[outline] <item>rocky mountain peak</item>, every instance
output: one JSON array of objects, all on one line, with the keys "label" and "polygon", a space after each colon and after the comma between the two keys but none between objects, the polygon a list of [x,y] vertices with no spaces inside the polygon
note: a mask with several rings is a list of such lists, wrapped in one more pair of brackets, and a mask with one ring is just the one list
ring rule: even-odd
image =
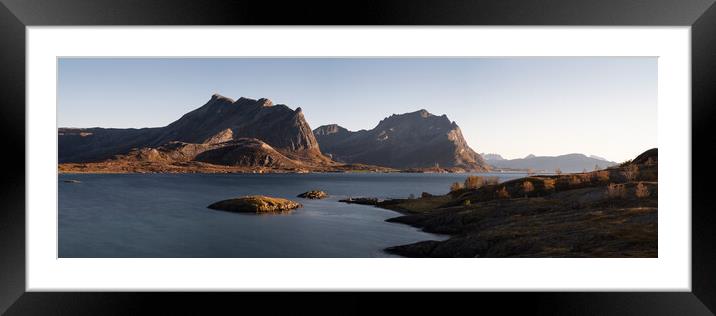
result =
[{"label": "rocky mountain peak", "polygon": [[210,101],[208,102],[217,101],[225,102],[229,103],[233,103],[235,102],[233,99],[229,98],[217,93],[214,93],[211,97]]},{"label": "rocky mountain peak", "polygon": [[269,99],[265,98],[261,98],[257,101],[260,106],[265,107],[269,107],[273,106],[273,101]]},{"label": "rocky mountain peak", "polygon": [[351,132],[335,124],[322,126],[313,131],[323,151],[339,161],[379,165],[397,168],[414,168],[433,167],[437,165],[444,167],[456,167],[468,170],[484,170],[488,168],[481,156],[472,150],[467,144],[459,128],[455,123],[450,121],[446,115],[436,116],[424,109],[402,114],[394,114],[380,121],[376,127],[370,130]]},{"label": "rocky mountain peak", "polygon": [[315,135],[325,136],[334,134],[345,133],[350,132],[345,128],[341,127],[340,125],[334,124],[330,124],[328,125],[323,125],[315,129],[314,132]]}]

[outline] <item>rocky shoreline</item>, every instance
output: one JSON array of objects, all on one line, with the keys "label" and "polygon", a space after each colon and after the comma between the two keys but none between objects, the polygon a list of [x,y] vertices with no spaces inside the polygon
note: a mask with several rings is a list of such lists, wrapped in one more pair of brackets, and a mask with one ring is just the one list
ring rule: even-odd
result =
[{"label": "rocky shoreline", "polygon": [[658,205],[657,158],[655,149],[646,152],[632,161],[613,168],[591,172],[548,176],[535,176],[517,179],[498,184],[487,184],[474,188],[460,188],[439,196],[424,195],[420,198],[379,201],[372,205],[404,214],[386,221],[410,225],[430,233],[451,235],[449,239],[441,241],[431,240],[385,248],[386,252],[406,257],[632,257],[652,258],[658,257]]}]

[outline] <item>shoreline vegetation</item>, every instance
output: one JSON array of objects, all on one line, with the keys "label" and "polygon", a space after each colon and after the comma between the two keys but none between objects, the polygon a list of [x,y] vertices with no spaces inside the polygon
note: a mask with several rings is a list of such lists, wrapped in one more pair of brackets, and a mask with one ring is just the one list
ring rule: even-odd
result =
[{"label": "shoreline vegetation", "polygon": [[606,169],[580,173],[530,176],[499,183],[494,179],[477,176],[469,176],[464,183],[452,184],[450,193],[443,195],[423,194],[420,198],[377,200],[369,198],[361,199],[372,203],[364,203],[404,214],[386,221],[410,225],[431,233],[451,235],[449,239],[442,241],[423,241],[411,244],[389,247],[384,251],[407,257],[657,257],[658,154],[656,147],[643,153],[633,160]]}]

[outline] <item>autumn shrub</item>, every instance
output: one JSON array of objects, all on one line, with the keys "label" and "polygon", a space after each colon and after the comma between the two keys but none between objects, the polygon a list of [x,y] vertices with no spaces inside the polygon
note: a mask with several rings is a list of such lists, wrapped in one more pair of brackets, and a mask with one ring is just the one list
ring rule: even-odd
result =
[{"label": "autumn shrub", "polygon": [[498,198],[503,199],[511,198],[510,197],[510,195],[505,186],[502,187],[496,193]]},{"label": "autumn shrub", "polygon": [[646,185],[645,185],[641,182],[640,182],[636,185],[635,190],[635,196],[638,198],[645,198],[649,196],[651,194],[650,193]]},{"label": "autumn shrub", "polygon": [[543,181],[544,189],[546,190],[550,190],[550,191],[555,189],[555,185],[556,181],[555,179],[544,179]]},{"label": "autumn shrub", "polygon": [[526,198],[530,192],[534,191],[534,185],[529,181],[524,181],[522,185],[522,189],[525,195]]},{"label": "autumn shrub", "polygon": [[601,170],[603,171],[599,171],[595,172],[595,175],[596,181],[601,182],[608,182],[610,178],[609,171],[605,170]]},{"label": "autumn shrub", "polygon": [[450,187],[450,192],[455,192],[461,190],[463,187],[462,183],[458,182],[454,182]]},{"label": "autumn shrub", "polygon": [[624,198],[626,195],[626,189],[624,184],[620,184],[610,183],[607,187],[607,195],[608,197],[613,199],[620,198]]},{"label": "autumn shrub", "polygon": [[464,187],[467,189],[477,189],[483,186],[485,182],[484,178],[480,176],[468,176],[466,180],[464,182]]}]

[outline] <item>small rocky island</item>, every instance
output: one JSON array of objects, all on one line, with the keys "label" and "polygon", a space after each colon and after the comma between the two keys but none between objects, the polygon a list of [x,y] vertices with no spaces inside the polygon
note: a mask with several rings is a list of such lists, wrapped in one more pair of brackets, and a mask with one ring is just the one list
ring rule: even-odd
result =
[{"label": "small rocky island", "polygon": [[290,211],[296,208],[302,207],[302,204],[286,199],[257,195],[249,196],[224,200],[209,205],[208,208],[212,209],[232,212],[253,213],[281,213]]},{"label": "small rocky island", "polygon": [[306,192],[305,192],[298,195],[297,197],[308,199],[323,199],[329,196],[326,192],[318,190],[311,190]]}]

